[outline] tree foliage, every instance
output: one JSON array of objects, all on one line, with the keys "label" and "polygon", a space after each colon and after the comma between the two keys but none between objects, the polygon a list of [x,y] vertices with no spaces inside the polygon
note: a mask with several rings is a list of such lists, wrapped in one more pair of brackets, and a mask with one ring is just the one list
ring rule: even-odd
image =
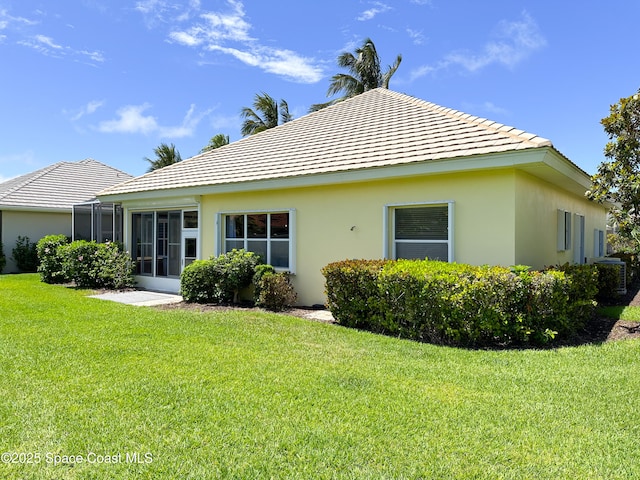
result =
[{"label": "tree foliage", "polygon": [[255,96],[253,104],[253,108],[247,107],[243,107],[241,111],[241,115],[244,119],[241,129],[241,135],[246,136],[256,134],[292,120],[292,116],[289,112],[288,105],[286,101],[282,99],[278,102],[269,95],[264,92]]},{"label": "tree foliage", "polygon": [[614,204],[611,212],[619,228],[620,234],[637,242],[640,241],[640,91],[628,98],[621,98],[619,102],[610,107],[610,115],[600,120],[609,138],[609,142],[605,146],[604,153],[608,160],[601,163],[598,168],[598,172],[592,177],[592,189],[586,193],[588,197],[601,203],[607,201]]},{"label": "tree foliage", "polygon": [[387,67],[386,71],[382,71],[381,62],[374,43],[370,38],[366,38],[361,46],[357,48],[354,53],[344,51],[337,59],[338,66],[347,69],[349,73],[339,73],[333,76],[327,94],[327,98],[342,92],[343,96],[326,103],[312,105],[310,111],[316,111],[338,102],[357,95],[369,90],[381,87],[388,89],[390,80],[397,70],[402,60],[400,53],[393,64]]},{"label": "tree foliage", "polygon": [[217,134],[212,137],[209,141],[208,145],[207,145],[200,150],[200,153],[204,153],[208,151],[216,149],[229,144],[230,140],[229,135]]},{"label": "tree foliage", "polygon": [[173,143],[169,145],[162,143],[153,150],[156,156],[155,160],[144,157],[144,160],[150,164],[147,173],[182,161],[181,155]]}]

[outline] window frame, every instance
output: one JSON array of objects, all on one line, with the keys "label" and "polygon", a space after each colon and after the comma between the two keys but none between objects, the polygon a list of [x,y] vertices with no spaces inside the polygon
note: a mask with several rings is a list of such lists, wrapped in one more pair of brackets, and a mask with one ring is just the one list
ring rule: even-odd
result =
[{"label": "window frame", "polygon": [[573,245],[572,240],[572,212],[562,209],[557,209],[557,252],[570,251]]},{"label": "window frame", "polygon": [[447,206],[447,240],[424,240],[419,243],[447,244],[447,262],[451,263],[455,262],[455,233],[454,229],[455,221],[455,201],[451,200],[441,200],[439,201],[428,201],[386,204],[383,208],[383,258],[388,259],[396,259],[397,255],[396,250],[395,211],[404,208],[411,208]]},{"label": "window frame", "polygon": [[[289,230],[288,239],[280,239],[270,237],[270,225],[269,225],[266,238],[268,257],[271,250],[271,242],[275,241],[281,243],[288,242],[288,246],[289,264],[288,268],[282,267],[274,267],[277,272],[286,272],[292,274],[296,274],[296,210],[292,208],[286,208],[282,209],[252,210],[237,210],[221,211],[216,213],[216,244],[215,251],[217,256],[226,253],[226,218],[231,215],[244,216],[244,226],[245,224],[244,236],[235,240],[244,242],[244,248],[249,251],[247,247],[248,242],[252,240],[247,234],[247,216],[252,215],[262,215],[266,214],[269,220],[271,214],[281,214],[285,213],[289,215],[289,219],[288,226]],[[265,262],[269,263],[271,258],[267,258]]]},{"label": "window frame", "polygon": [[594,258],[600,258],[605,256],[606,250],[605,243],[606,245],[605,236],[605,231],[600,229],[595,228],[594,231]]}]

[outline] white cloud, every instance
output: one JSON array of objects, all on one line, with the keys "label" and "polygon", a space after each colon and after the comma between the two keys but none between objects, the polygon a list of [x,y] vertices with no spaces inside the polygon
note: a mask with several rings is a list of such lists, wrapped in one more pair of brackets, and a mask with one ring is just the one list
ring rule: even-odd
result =
[{"label": "white cloud", "polygon": [[37,35],[34,37],[36,41],[46,46],[55,50],[61,50],[65,48],[55,43],[54,42],[52,38],[42,35]]},{"label": "white cloud", "polygon": [[71,111],[63,110],[64,114],[69,116],[72,122],[74,122],[87,115],[93,114],[101,107],[106,103],[102,100],[95,100],[89,102],[85,105],[77,109]]},{"label": "white cloud", "polygon": [[180,138],[193,135],[194,132],[201,120],[209,114],[211,110],[196,114],[196,105],[191,105],[180,125],[174,126],[164,126],[160,125],[155,116],[143,114],[152,107],[146,103],[142,105],[131,105],[120,108],[117,112],[118,118],[113,120],[103,121],[97,126],[97,130],[104,133],[117,133],[140,134],[148,135],[153,134],[163,137]]},{"label": "white cloud", "polygon": [[202,119],[211,113],[211,109],[196,114],[196,107],[193,103],[184,118],[181,125],[173,127],[159,127],[158,132],[160,137],[169,138],[181,138],[189,136],[192,136],[195,130]]},{"label": "white cloud", "polygon": [[[176,17],[186,24],[174,29],[168,34],[169,41],[192,48],[198,48],[208,52],[217,52],[229,55],[247,65],[302,83],[316,83],[323,77],[323,70],[315,60],[301,55],[289,49],[266,46],[257,39],[251,36],[252,25],[247,21],[243,2],[236,0],[227,0],[228,9],[224,11],[212,11],[200,12],[195,20],[190,23],[182,20],[192,18],[181,13]],[[155,15],[160,11],[166,11],[166,6],[162,0],[147,0],[144,4],[145,9]],[[200,7],[199,1],[191,1],[190,8],[194,11]]]},{"label": "white cloud", "polygon": [[521,20],[509,22],[505,21],[500,22],[498,29],[498,38],[485,44],[484,49],[480,53],[460,52],[451,54],[446,58],[450,63],[459,65],[472,72],[479,70],[489,65],[497,63],[512,68],[526,58],[533,52],[545,46],[546,42],[536,23],[528,13],[524,12]]},{"label": "white cloud", "polygon": [[408,28],[407,27],[406,31],[409,36],[412,40],[415,45],[421,45],[425,43],[426,39],[422,31],[412,30],[414,29]]},{"label": "white cloud", "polygon": [[218,45],[210,45],[208,49],[214,51],[219,51],[233,56],[237,59],[246,64],[253,67],[257,67],[267,72],[279,75],[301,83],[314,83],[318,81],[322,78],[322,71],[320,67],[314,66],[308,60],[289,50],[282,50],[265,47],[255,47],[251,49],[240,50],[235,48],[216,46]]},{"label": "white cloud", "polygon": [[143,105],[135,106],[132,105],[123,107],[116,112],[119,117],[118,119],[101,122],[98,127],[98,130],[105,133],[139,133],[148,134],[158,129],[158,125],[155,117],[149,116],[144,116],[143,112],[151,107],[148,103]]},{"label": "white cloud", "polygon": [[414,70],[411,74],[412,81],[425,75],[454,66],[458,66],[470,72],[475,72],[491,65],[498,64],[512,69],[536,51],[546,46],[546,40],[540,31],[534,19],[525,10],[520,20],[512,21],[501,21],[498,25],[496,38],[485,43],[482,49],[478,52],[460,51],[450,53],[434,65],[426,65]]},{"label": "white cloud", "polygon": [[190,47],[194,47],[201,44],[204,41],[191,33],[183,32],[170,32],[169,37],[177,43]]},{"label": "white cloud", "polygon": [[380,2],[372,2],[373,7],[361,13],[357,18],[357,20],[362,21],[367,21],[373,19],[377,15],[389,11],[392,7]]},{"label": "white cloud", "polygon": [[22,17],[17,17],[10,15],[6,9],[0,9],[0,30],[9,28],[10,26],[31,25],[35,25],[39,22],[32,20]]},{"label": "white cloud", "polygon": [[55,42],[53,38],[44,35],[38,34],[34,36],[17,42],[20,45],[28,47],[46,56],[57,58],[68,58],[82,61],[90,64],[103,63],[105,60],[102,52],[96,51],[77,50],[68,46],[61,45]]}]

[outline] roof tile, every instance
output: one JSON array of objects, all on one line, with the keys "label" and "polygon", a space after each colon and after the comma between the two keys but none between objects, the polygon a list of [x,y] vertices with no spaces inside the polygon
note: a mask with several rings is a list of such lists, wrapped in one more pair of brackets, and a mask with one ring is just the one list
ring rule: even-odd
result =
[{"label": "roof tile", "polygon": [[59,162],[39,170],[9,180],[0,184],[0,207],[15,207],[55,209],[71,209],[72,205],[93,199],[98,191],[134,177],[128,174],[92,159],[87,159],[77,162]]},{"label": "roof tile", "polygon": [[552,146],[550,141],[517,129],[385,89],[375,89],[285,124],[103,190],[100,195],[118,194],[224,184],[363,169],[457,157]]}]

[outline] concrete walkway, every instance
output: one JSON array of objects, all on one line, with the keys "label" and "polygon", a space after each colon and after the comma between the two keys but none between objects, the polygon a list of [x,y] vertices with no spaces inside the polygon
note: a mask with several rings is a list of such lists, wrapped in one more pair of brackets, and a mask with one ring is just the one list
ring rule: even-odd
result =
[{"label": "concrete walkway", "polygon": [[184,299],[179,295],[158,292],[139,290],[131,290],[133,291],[119,292],[109,292],[96,295],[92,295],[89,297],[137,306],[154,306],[181,302]]},{"label": "concrete walkway", "polygon": [[[132,290],[123,292],[110,292],[99,294],[89,296],[89,297],[137,306],[153,306],[183,302],[183,297],[179,295],[166,293],[142,290]],[[335,322],[332,314],[327,310],[312,310],[302,316],[304,318],[326,322]]]}]

